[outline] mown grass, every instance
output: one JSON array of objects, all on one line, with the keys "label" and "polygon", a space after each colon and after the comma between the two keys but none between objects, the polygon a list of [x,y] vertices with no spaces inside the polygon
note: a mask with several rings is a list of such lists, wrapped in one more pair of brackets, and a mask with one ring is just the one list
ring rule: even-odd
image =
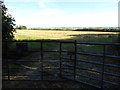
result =
[{"label": "mown grass", "polygon": [[[77,40],[79,42],[90,42],[105,43],[110,43],[117,40],[117,34],[119,33],[115,32],[103,32],[87,31],[61,31],[49,30],[51,31],[47,30],[17,30],[16,34],[15,32],[15,38],[13,39],[20,40]],[[32,42],[29,46],[31,47],[38,48],[39,45],[36,43],[33,44]],[[50,45],[44,46],[46,47],[48,46],[48,49],[49,47],[52,48],[53,45],[54,48],[54,45],[50,44],[52,45]],[[69,47],[69,45],[66,46]],[[98,51],[97,49],[96,51]]]},{"label": "mown grass", "polygon": [[[37,39],[42,40],[77,40],[79,42],[90,42],[105,43],[109,43],[117,41],[117,39],[118,35],[117,37],[118,32],[103,32],[87,31],[61,31],[49,30],[51,31],[47,30],[17,30],[16,34],[15,32],[14,35],[15,33],[15,38],[13,39],[18,40],[39,40]],[[37,43],[29,43],[29,47],[33,47],[33,49],[38,48],[40,45]],[[51,48],[55,46],[51,44],[52,45],[47,45],[47,43],[45,47],[49,46],[48,47],[48,48],[50,47]],[[13,49],[15,49],[15,43],[10,46]],[[98,50],[97,50],[95,51],[100,51]],[[69,45],[68,46],[69,48]]]},{"label": "mown grass", "polygon": [[103,36],[107,34],[107,35],[111,35],[112,34],[113,35],[118,33],[116,32],[101,32],[87,31],[56,31],[52,30],[54,31],[50,30],[52,31],[46,30],[17,30],[17,32],[15,34],[15,39],[18,40],[24,40],[28,39],[26,40],[41,39],[50,39],[55,40],[59,40],[63,39],[61,40],[68,39],[78,39],[83,37],[80,35],[84,35],[82,36],[86,35],[90,36],[89,35],[95,36],[93,35],[103,35]]}]

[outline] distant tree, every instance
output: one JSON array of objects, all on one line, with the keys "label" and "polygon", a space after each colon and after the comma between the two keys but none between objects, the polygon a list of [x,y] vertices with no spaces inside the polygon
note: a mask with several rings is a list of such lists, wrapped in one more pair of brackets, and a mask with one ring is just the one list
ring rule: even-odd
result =
[{"label": "distant tree", "polygon": [[25,26],[17,26],[16,29],[27,29],[27,27]]},{"label": "distant tree", "polygon": [[19,27],[20,26],[16,25],[15,29],[18,29]]}]

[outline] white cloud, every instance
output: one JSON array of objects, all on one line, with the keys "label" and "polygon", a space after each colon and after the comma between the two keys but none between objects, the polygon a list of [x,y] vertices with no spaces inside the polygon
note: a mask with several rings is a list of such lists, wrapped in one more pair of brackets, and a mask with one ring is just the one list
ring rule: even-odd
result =
[{"label": "white cloud", "polygon": [[37,13],[36,13],[32,15],[39,16],[45,16],[43,17],[48,16],[58,16],[64,14],[64,12],[58,9],[54,8],[46,8],[44,9]]},{"label": "white cloud", "polygon": [[45,8],[46,7],[44,2],[41,2],[39,3],[40,7]]},{"label": "white cloud", "polygon": [[46,8],[45,2],[43,1],[41,1],[38,3],[41,8]]},{"label": "white cloud", "polygon": [[[17,1],[15,2],[20,1],[31,2],[33,1],[38,3],[41,8],[43,8],[42,10],[37,13],[31,14],[33,15],[25,16],[25,15],[20,17],[16,17],[16,22],[18,25],[22,24],[27,26],[28,27],[68,27],[66,26],[70,27],[74,27],[72,26],[79,27],[105,27],[103,26],[108,27],[117,26],[118,24],[118,16],[116,15],[119,15],[115,12],[98,13],[83,13],[71,14],[71,15],[67,13],[62,11],[62,10],[54,8],[48,8],[46,5],[47,2],[62,2],[60,1],[65,2],[82,2],[83,0],[41,0],[42,1],[38,0],[12,0],[13,1]],[[88,0],[84,0],[84,3],[86,1],[86,2],[90,1],[88,2],[97,1],[108,1],[108,0]],[[109,1],[112,1],[113,1],[113,0],[110,0]],[[114,0],[115,1],[116,1],[118,0]],[[9,1],[11,0],[9,0],[7,0]]]},{"label": "white cloud", "polygon": [[[28,27],[74,27],[72,26],[79,27],[109,27],[116,26],[117,28],[118,22],[118,16],[117,12],[113,12],[99,13],[85,13],[71,14],[73,15],[67,14],[67,13],[57,9],[51,8],[45,8],[45,9],[41,11],[38,13],[28,16],[24,16],[20,18],[19,17],[19,21],[18,19],[16,20],[20,22],[16,22],[19,24],[23,23],[22,24],[27,26]],[[23,21],[24,19],[24,23]]]}]

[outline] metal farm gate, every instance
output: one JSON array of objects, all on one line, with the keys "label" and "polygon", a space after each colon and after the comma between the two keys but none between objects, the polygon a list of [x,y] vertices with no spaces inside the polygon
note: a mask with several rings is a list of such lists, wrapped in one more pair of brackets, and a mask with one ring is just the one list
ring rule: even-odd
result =
[{"label": "metal farm gate", "polygon": [[[120,58],[119,54],[113,54],[117,51],[120,51],[120,44],[118,43],[96,43],[80,42],[75,41],[49,40],[26,40],[22,41],[12,41],[14,44],[16,48],[14,50],[12,47],[12,51],[17,49],[17,54],[23,54],[23,53],[29,56],[30,55],[26,52],[32,53],[38,55],[38,53],[40,57],[36,59],[37,58],[35,58],[28,60],[24,58],[25,59],[13,59],[9,58],[3,62],[8,63],[3,67],[6,72],[4,73],[3,71],[3,77],[7,77],[2,80],[7,80],[11,81],[18,80],[30,80],[30,77],[32,77],[32,80],[39,80],[37,81],[44,80],[59,80],[66,79],[75,81],[89,85],[98,88],[119,88],[120,82],[120,71],[119,73],[120,65]],[[31,69],[31,71],[25,75],[26,74],[22,74],[26,71],[23,70],[23,72],[18,74],[18,72],[12,73],[11,72],[17,71],[21,70],[21,66],[28,69]],[[110,49],[111,49],[110,46],[115,47],[115,50],[111,50],[111,53],[106,51]],[[36,67],[29,66],[30,64],[34,64],[34,61],[36,66]],[[37,45],[34,43],[38,43],[37,48],[33,48],[33,47]],[[33,49],[29,49],[30,45],[32,46]],[[7,49],[8,51],[6,52],[14,52]],[[84,48],[89,49],[85,51]],[[31,63],[27,65],[28,62],[32,62]],[[17,65],[17,68],[14,66]],[[15,78],[15,77],[19,77],[20,78]],[[6,42],[6,44],[8,43],[10,42]],[[11,55],[7,55],[8,57]],[[55,47],[52,49],[50,48]],[[33,73],[31,72],[36,71]],[[97,51],[94,50],[99,50]],[[23,63],[22,65],[20,64]]]}]

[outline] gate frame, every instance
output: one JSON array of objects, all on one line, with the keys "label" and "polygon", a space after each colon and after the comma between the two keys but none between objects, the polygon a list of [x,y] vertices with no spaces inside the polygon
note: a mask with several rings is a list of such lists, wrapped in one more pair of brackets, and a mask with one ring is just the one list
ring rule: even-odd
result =
[{"label": "gate frame", "polygon": [[[56,51],[44,51],[43,48],[43,44],[44,42],[59,43],[59,51],[58,50],[57,53],[58,51],[60,56],[59,61],[60,59],[60,77],[63,78],[79,82],[85,84],[98,88],[104,88],[103,83],[106,83],[119,86],[120,84],[118,83],[112,83],[108,81],[105,81],[103,77],[104,77],[104,74],[110,75],[118,77],[120,77],[120,75],[118,74],[111,73],[105,72],[104,71],[104,66],[109,66],[113,67],[120,68],[120,66],[118,65],[109,64],[105,64],[104,61],[106,57],[111,58],[120,58],[120,56],[116,56],[106,55],[105,52],[106,45],[111,45],[120,46],[120,43],[99,43],[83,42],[78,42],[78,44],[76,40],[72,41],[52,40],[22,40],[16,41],[18,40],[14,40],[12,41],[6,41],[5,40],[6,44],[10,42],[27,42],[25,43],[30,42],[40,42],[41,44],[41,61],[43,62],[43,52],[56,52]],[[75,79],[77,78],[75,78],[77,74],[76,73],[76,68],[77,68],[76,65],[76,61],[80,61],[90,63],[102,65],[102,73],[101,71],[93,70],[85,68],[80,67],[78,67],[85,70],[90,71],[97,72],[102,74],[101,79],[92,78],[93,77],[81,75],[82,76],[87,78],[91,78],[99,81],[101,81],[101,86],[92,85],[92,84],[77,80]],[[63,76],[62,73],[63,72],[62,65],[62,59],[69,59],[71,58],[65,58],[61,57],[62,52],[67,52],[63,50],[62,49],[62,44],[64,43],[70,43],[74,44],[75,49],[73,50],[75,50],[74,53],[74,59],[72,59],[70,60],[74,60],[74,73],[71,73],[74,75],[74,79],[67,77]],[[77,52],[77,45],[79,44],[94,45],[98,45],[103,46],[103,54],[95,54],[85,53]],[[84,55],[95,56],[99,57],[103,57],[103,62],[101,63],[90,61],[81,60],[77,59],[77,54]],[[8,81],[13,81],[15,80],[10,80],[9,64],[9,60],[7,60],[8,66],[7,64],[8,76]],[[43,63],[42,62],[42,69],[41,69],[43,72]],[[42,81],[43,79],[43,75],[41,75]],[[41,74],[43,74],[42,72]],[[23,81],[25,81],[24,79]],[[27,81],[29,81],[28,79]]]}]

